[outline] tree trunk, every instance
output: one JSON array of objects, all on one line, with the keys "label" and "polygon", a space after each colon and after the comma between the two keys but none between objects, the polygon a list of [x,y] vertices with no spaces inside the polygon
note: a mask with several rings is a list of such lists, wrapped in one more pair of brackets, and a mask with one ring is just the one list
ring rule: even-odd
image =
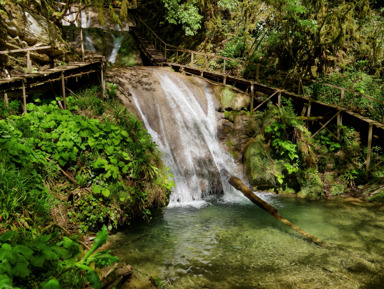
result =
[{"label": "tree trunk", "polygon": [[252,191],[246,186],[244,184],[240,179],[234,176],[230,176],[229,182],[233,187],[242,192],[244,196],[245,196],[255,204],[270,214],[275,218],[281,222],[287,225],[298,232],[306,238],[311,241],[320,246],[326,246],[326,243],[322,241],[318,238],[306,232],[286,219],[280,216],[276,208],[272,206],[266,202],[255,195],[253,191]]}]

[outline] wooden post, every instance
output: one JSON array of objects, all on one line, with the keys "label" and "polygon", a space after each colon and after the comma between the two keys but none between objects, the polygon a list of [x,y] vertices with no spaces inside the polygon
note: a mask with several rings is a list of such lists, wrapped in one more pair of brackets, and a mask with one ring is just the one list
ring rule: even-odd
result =
[{"label": "wooden post", "polygon": [[278,101],[277,105],[280,109],[281,105],[281,90],[278,94]]},{"label": "wooden post", "polygon": [[337,138],[340,139],[341,130],[342,120],[342,116],[341,111],[339,111],[339,115],[337,117]]},{"label": "wooden post", "polygon": [[105,66],[103,62],[101,64],[101,71],[100,69],[101,75],[101,84],[102,92],[102,96],[103,98],[107,97],[105,95],[105,79],[104,74],[105,76],[104,69]]},{"label": "wooden post", "polygon": [[226,76],[224,74],[223,80],[223,84],[226,85]]},{"label": "wooden post", "polygon": [[193,66],[194,58],[194,53],[192,50],[191,55],[191,60],[190,65]]},{"label": "wooden post", "polygon": [[252,82],[251,84],[251,93],[250,108],[250,112],[252,112],[254,107],[254,86]]},{"label": "wooden post", "polygon": [[[307,114],[307,118],[310,118],[311,114],[311,101],[309,101],[308,105]],[[307,121],[307,128],[309,128],[309,121]]]},{"label": "wooden post", "polygon": [[9,107],[9,103],[7,94],[5,91],[4,95],[4,99],[5,107],[8,108]]},{"label": "wooden post", "polygon": [[23,113],[27,113],[27,109],[26,104],[27,106],[26,99],[27,96],[26,95],[25,80],[23,78],[22,82],[22,86],[23,100]]},{"label": "wooden post", "polygon": [[366,166],[366,175],[367,179],[369,177],[370,161],[372,146],[372,140],[373,128],[372,124],[369,124],[368,139],[367,155]]},{"label": "wooden post", "polygon": [[26,57],[27,59],[27,73],[31,73],[32,72],[32,68],[30,54],[30,50],[28,50],[27,53]]},{"label": "wooden post", "polygon": [[256,65],[256,81],[259,82],[259,77],[260,69],[260,65],[258,62]]},{"label": "wooden post", "polygon": [[80,33],[81,49],[82,57],[82,61],[83,63],[85,59],[84,54],[85,54],[84,51],[84,44],[83,35],[83,31],[81,28]]},{"label": "wooden post", "polygon": [[164,56],[167,60],[167,45],[165,42],[164,47]]},{"label": "wooden post", "polygon": [[227,73],[226,72],[226,59],[224,59],[223,68],[223,74]]},{"label": "wooden post", "polygon": [[65,85],[65,81],[64,72],[62,72],[61,75],[62,92],[62,96],[64,105],[64,109],[67,109],[66,100]]}]

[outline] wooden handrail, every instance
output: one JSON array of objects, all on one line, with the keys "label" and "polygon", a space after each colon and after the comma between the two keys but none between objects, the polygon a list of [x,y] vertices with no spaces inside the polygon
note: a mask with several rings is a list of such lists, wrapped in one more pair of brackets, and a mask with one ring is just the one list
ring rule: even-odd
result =
[{"label": "wooden handrail", "polygon": [[[163,44],[164,48],[165,55],[167,55],[167,51],[171,51],[188,53],[196,55],[206,56],[207,57],[219,59],[227,61],[234,61],[241,64],[245,64],[247,61],[217,55],[212,53],[205,53],[179,47],[174,45],[168,44],[161,39],[141,18],[137,17],[135,18],[144,25],[147,30],[155,37],[156,37],[159,42]],[[345,91],[371,100],[380,103],[384,105],[384,102],[380,100],[349,89],[340,87],[335,85],[311,79],[305,79],[311,81],[315,83],[320,83],[320,84],[340,90],[341,96],[343,96]],[[258,69],[261,67],[272,69],[287,74],[287,72],[283,71],[263,65],[264,64],[257,63]],[[258,82],[258,74],[256,78]],[[224,72],[226,72],[225,67],[224,68]]]},{"label": "wooden handrail", "polygon": [[8,54],[21,52],[25,52],[39,50],[46,50],[52,48],[56,48],[62,46],[64,46],[64,44],[62,44],[58,46],[53,46],[51,45],[31,47],[18,49],[8,50],[0,51],[0,54]]}]

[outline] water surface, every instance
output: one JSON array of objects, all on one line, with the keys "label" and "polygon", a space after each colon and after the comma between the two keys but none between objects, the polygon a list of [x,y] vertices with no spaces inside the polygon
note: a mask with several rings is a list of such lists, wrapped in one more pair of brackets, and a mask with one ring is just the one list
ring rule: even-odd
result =
[{"label": "water surface", "polygon": [[248,202],[209,204],[199,208],[191,207],[172,207],[155,214],[151,223],[138,223],[135,227],[112,236],[114,251],[121,260],[133,265],[136,277],[148,280],[149,276],[157,276],[170,281],[174,288],[384,288],[384,207],[358,202],[330,201],[318,201],[314,202],[290,198],[284,198],[265,195],[263,198],[278,208],[281,215],[329,244],[327,248],[319,247],[305,240],[297,233],[254,205]]}]

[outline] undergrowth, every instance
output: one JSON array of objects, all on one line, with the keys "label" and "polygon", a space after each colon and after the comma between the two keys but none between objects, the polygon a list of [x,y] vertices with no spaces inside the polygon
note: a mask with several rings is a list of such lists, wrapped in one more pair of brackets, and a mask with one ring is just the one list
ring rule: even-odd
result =
[{"label": "undergrowth", "polygon": [[[362,71],[348,70],[342,73],[333,73],[318,79],[319,82],[305,87],[305,91],[306,95],[310,95],[313,99],[321,101],[326,103],[337,104],[344,107],[380,122],[383,122],[384,110],[384,84],[382,79],[367,74]],[[336,88],[323,85],[322,82],[329,83],[360,93],[362,95],[358,95],[347,91],[346,90],[342,99],[340,90]],[[363,95],[368,96],[368,98],[364,97]]]},{"label": "undergrowth", "polygon": [[[3,119],[0,120],[0,234],[0,288],[34,288],[38,286],[45,288],[80,288],[89,283],[95,288],[100,288],[99,280],[95,270],[116,261],[110,254],[93,252],[105,242],[108,231],[130,223],[134,218],[141,217],[149,220],[152,207],[160,207],[167,204],[172,185],[167,170],[161,163],[159,151],[141,122],[135,118],[122,106],[114,95],[115,87],[109,83],[107,88],[108,100],[99,99],[98,88],[89,88],[67,98],[68,111],[58,108],[57,100],[42,100],[34,97],[34,102],[27,105],[28,113],[21,115],[13,115],[11,109],[1,110]],[[96,238],[94,245],[89,252],[81,253],[77,239],[64,237],[62,233],[69,234],[89,233],[102,230]],[[56,222],[55,214],[59,214],[67,221],[66,228]]]},{"label": "undergrowth", "polygon": [[[244,156],[246,172],[253,186],[260,190],[273,190],[279,193],[298,193],[299,197],[318,198],[326,195],[335,196],[346,194],[355,196],[359,192],[358,187],[370,183],[383,182],[384,171],[381,165],[384,160],[382,148],[378,146],[372,147],[371,164],[368,180],[366,173],[366,147],[361,144],[360,134],[352,128],[344,126],[339,126],[340,136],[339,140],[325,128],[313,137],[301,121],[297,119],[295,112],[290,102],[285,100],[281,109],[269,102],[267,111],[254,113],[254,121],[253,130],[249,134],[251,138],[246,147]],[[328,129],[336,131],[337,127],[330,125]]]}]

